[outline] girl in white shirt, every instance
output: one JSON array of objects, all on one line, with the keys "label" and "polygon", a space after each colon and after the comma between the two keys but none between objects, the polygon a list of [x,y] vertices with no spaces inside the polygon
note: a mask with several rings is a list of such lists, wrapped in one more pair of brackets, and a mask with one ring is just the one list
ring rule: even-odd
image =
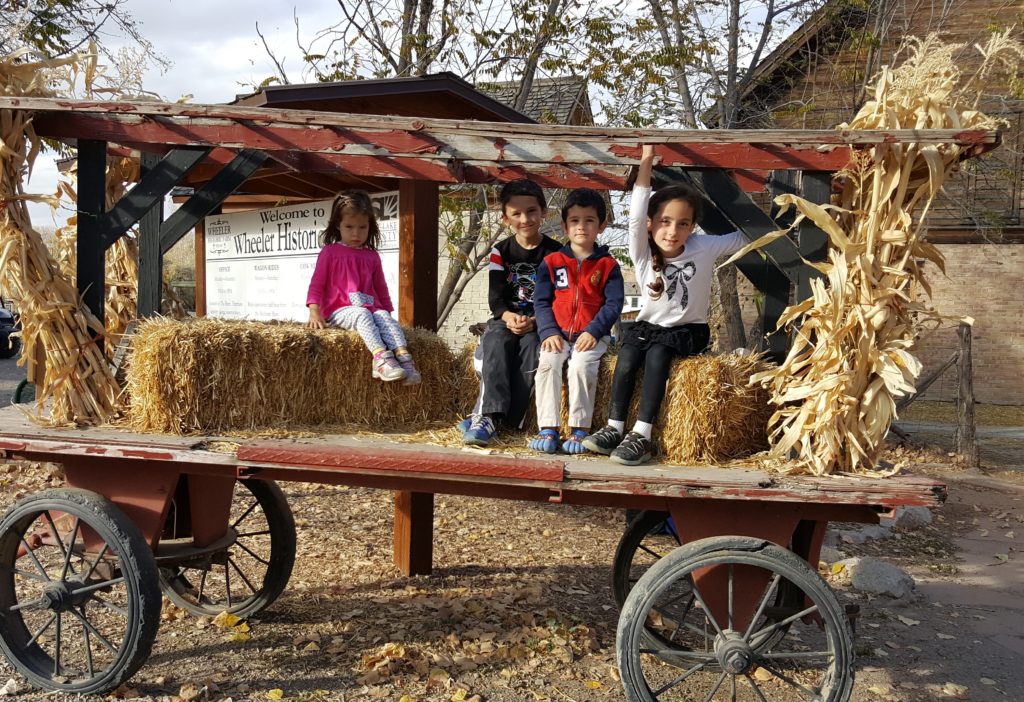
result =
[{"label": "girl in white shirt", "polygon": [[[583,444],[589,450],[610,455],[613,460],[628,465],[638,465],[651,459],[655,449],[651,440],[653,424],[659,414],[672,364],[676,358],[704,353],[711,337],[707,321],[714,263],[721,256],[733,253],[747,244],[746,237],[739,231],[724,235],[693,234],[702,211],[702,196],[692,187],[680,184],[662,188],[652,195],[650,183],[655,151],[651,145],[644,145],[629,212],[629,252],[644,301],[636,321],[623,336],[613,379],[608,425],[584,439]],[[637,423],[624,437],[627,413],[636,384],[636,377],[641,366],[644,370]]]}]

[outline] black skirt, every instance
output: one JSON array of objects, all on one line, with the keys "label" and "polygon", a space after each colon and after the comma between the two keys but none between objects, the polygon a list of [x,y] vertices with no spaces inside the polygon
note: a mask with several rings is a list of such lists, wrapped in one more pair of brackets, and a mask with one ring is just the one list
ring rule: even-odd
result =
[{"label": "black skirt", "polygon": [[638,321],[629,326],[623,334],[622,339],[622,344],[629,344],[642,350],[648,350],[652,344],[661,344],[672,348],[676,354],[683,357],[704,353],[708,348],[710,340],[710,330],[708,324],[690,324],[673,327],[665,327],[642,321]]}]

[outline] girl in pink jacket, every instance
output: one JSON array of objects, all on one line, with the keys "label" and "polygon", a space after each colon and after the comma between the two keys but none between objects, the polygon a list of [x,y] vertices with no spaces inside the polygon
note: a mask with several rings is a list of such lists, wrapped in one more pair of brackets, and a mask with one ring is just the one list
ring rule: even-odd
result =
[{"label": "girl in pink jacket", "polygon": [[333,202],[329,221],[323,235],[323,247],[318,257],[307,295],[309,314],[308,327],[322,330],[327,324],[347,329],[354,329],[361,337],[373,356],[372,375],[384,381],[404,380],[405,384],[419,383],[421,377],[408,350],[405,337],[400,327],[390,314],[393,308],[383,273],[381,259],[377,251],[380,235],[369,195],[363,190],[347,190],[338,193]]}]

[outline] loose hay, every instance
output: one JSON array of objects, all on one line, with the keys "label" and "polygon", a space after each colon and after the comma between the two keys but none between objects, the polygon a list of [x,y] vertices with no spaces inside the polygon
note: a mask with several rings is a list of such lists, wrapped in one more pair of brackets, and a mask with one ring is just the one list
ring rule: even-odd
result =
[{"label": "loose hay", "polygon": [[[747,456],[767,448],[767,422],[772,413],[769,391],[749,382],[752,375],[767,370],[769,364],[759,357],[731,355],[699,356],[675,361],[669,377],[666,394],[653,436],[661,451],[661,458],[667,462],[681,465],[717,463]],[[614,346],[601,360],[592,428],[604,426],[607,421],[617,351]],[[461,355],[460,370],[463,374],[461,406],[472,408],[479,385],[471,363],[473,347],[468,345]],[[638,378],[627,421],[628,428],[636,419],[643,376],[642,370]],[[562,434],[567,435],[570,429],[568,422],[567,389],[563,383]],[[528,413],[525,429],[530,433],[537,431],[535,411]]]},{"label": "loose hay", "polygon": [[455,422],[458,381],[455,359],[445,342],[433,333],[419,329],[405,329],[411,351],[424,379],[414,387],[371,379],[371,356],[356,332],[334,329],[311,331],[299,324],[226,321],[203,318],[187,322],[158,318],[141,323],[132,341],[126,377],[129,400],[127,419],[133,429],[145,432],[208,433],[276,427],[354,424],[381,430],[419,429],[429,422]]}]

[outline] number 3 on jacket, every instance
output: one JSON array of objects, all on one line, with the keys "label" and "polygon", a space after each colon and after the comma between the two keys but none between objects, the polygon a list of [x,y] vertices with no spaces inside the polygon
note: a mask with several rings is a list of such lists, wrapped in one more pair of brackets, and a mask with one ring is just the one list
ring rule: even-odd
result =
[{"label": "number 3 on jacket", "polygon": [[555,289],[565,289],[569,287],[569,278],[567,269],[564,267],[558,267],[554,270],[555,276]]}]

